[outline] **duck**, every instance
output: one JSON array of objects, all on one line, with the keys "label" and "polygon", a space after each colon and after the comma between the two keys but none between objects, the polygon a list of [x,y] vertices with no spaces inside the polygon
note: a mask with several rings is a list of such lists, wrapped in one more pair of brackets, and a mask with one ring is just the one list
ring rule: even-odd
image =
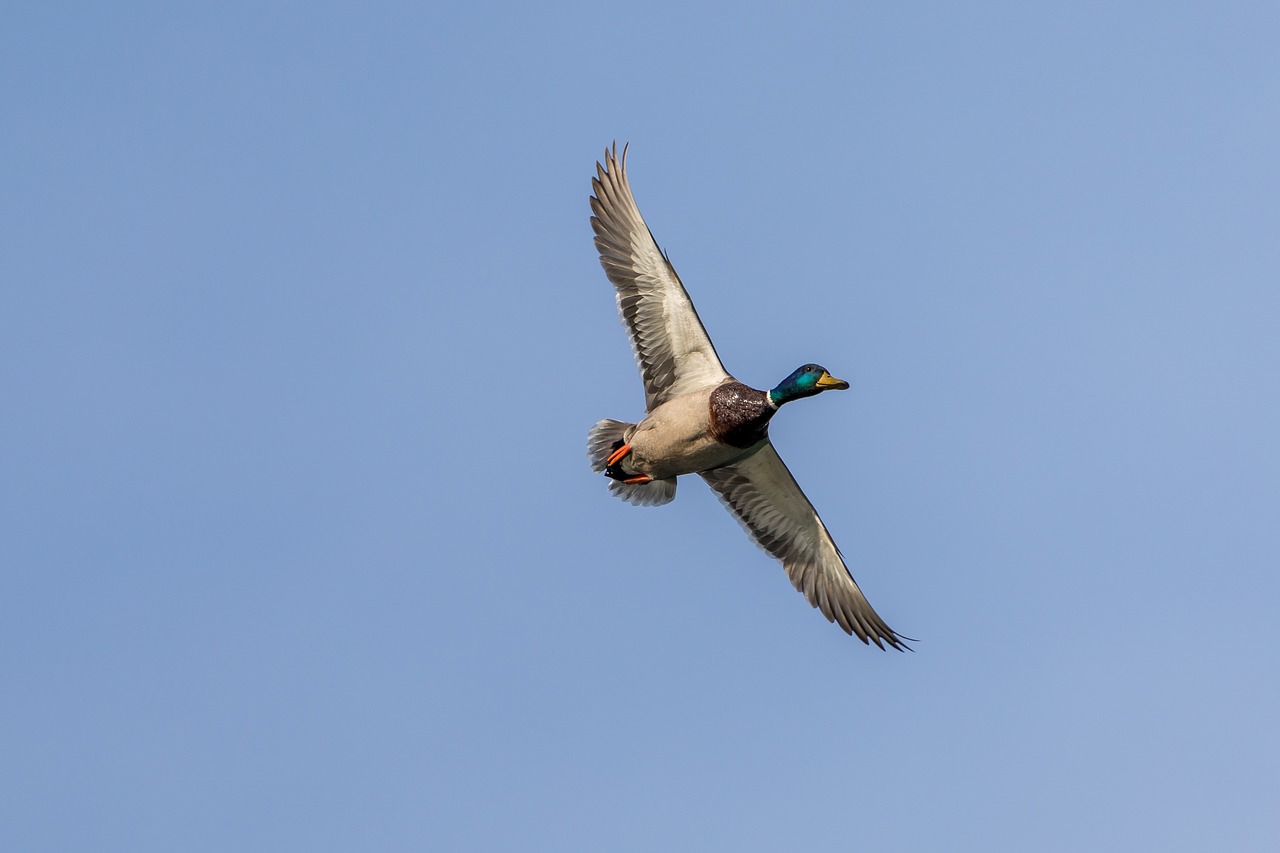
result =
[{"label": "duck", "polygon": [[615,142],[596,165],[590,202],[595,243],[604,272],[615,288],[616,304],[640,370],[645,396],[645,417],[635,423],[603,418],[589,430],[587,446],[593,472],[606,476],[611,494],[636,506],[661,506],[674,500],[679,476],[699,474],[758,546],[781,562],[790,581],[827,620],[868,645],[907,651],[909,639],[894,632],[875,611],[852,576],[832,536],[771,442],[767,427],[782,405],[850,386],[816,363],[801,365],[771,390],[758,390],[738,381],[726,371],[689,295],[665,252],[659,247],[635,203],[626,172],[627,145],[619,156]]}]

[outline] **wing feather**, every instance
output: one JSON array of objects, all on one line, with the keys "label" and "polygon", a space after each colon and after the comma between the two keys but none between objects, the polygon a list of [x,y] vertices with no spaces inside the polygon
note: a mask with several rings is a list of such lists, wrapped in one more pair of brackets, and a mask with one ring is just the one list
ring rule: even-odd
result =
[{"label": "wing feather", "polygon": [[746,458],[732,464],[701,473],[729,510],[733,513],[758,545],[781,561],[791,582],[825,617],[865,643],[873,642],[882,649],[887,645],[899,650],[909,650],[902,637],[896,634],[873,609],[854,580],[828,530],[771,443],[766,441],[762,448]]},{"label": "wing feather", "polygon": [[628,184],[625,168],[626,148],[620,160],[615,147],[605,151],[605,165],[597,164],[597,176],[593,178],[592,223],[602,266],[616,289],[617,304],[642,375],[648,412],[675,396],[719,383],[729,378],[677,273],[655,241],[639,211]]}]

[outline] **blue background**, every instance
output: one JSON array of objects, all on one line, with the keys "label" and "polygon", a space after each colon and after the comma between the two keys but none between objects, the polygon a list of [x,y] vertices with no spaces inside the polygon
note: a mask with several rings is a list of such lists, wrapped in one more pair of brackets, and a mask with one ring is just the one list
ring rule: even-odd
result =
[{"label": "blue background", "polygon": [[[1280,394],[1280,10],[1273,4],[853,4],[216,4],[8,4],[1,13],[0,414],[0,841],[6,850],[1267,850],[1280,846],[1280,629]],[[786,409],[772,435],[887,622],[920,641],[910,655],[864,648],[812,611],[695,477],[666,509],[636,509],[611,498],[584,458],[586,429],[600,417],[639,418],[642,390],[591,241],[587,200],[595,161],[612,139],[631,142],[629,172],[642,212],[688,286],[729,370],[760,388],[815,360],[854,387]]]}]

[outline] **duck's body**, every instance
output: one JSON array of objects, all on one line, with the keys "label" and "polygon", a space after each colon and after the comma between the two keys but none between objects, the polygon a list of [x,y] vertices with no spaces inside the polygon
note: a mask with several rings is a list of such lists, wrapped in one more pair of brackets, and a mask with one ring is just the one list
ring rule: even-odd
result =
[{"label": "duck's body", "polygon": [[641,475],[657,480],[698,472],[730,463],[742,455],[744,448],[724,443],[717,434],[715,414],[716,399],[723,397],[723,385],[708,389],[702,389],[670,400],[662,404],[623,435],[624,443],[630,446],[630,452],[616,464],[612,477],[625,480]]},{"label": "duck's body", "polygon": [[740,458],[767,438],[768,421],[778,409],[768,399],[768,392],[753,389],[729,378],[718,385],[688,393],[661,404],[643,420],[626,431],[621,439],[631,450],[609,473],[612,478],[624,480],[642,475],[658,480],[720,467]]},{"label": "duck's body", "polygon": [[594,470],[605,473],[613,494],[638,505],[662,505],[674,499],[677,477],[695,472],[703,477],[760,546],[781,560],[794,585],[829,619],[864,641],[901,649],[907,648],[871,607],[849,573],[828,531],[772,446],[768,434],[768,423],[785,402],[849,386],[816,364],[803,365],[771,391],[756,390],[736,380],[724,369],[678,276],[653,239],[634,202],[625,176],[625,151],[621,161],[609,150],[593,184],[592,222],[603,267],[616,288],[619,309],[632,342],[645,387],[647,416],[637,424],[602,419],[590,432],[587,446]]}]

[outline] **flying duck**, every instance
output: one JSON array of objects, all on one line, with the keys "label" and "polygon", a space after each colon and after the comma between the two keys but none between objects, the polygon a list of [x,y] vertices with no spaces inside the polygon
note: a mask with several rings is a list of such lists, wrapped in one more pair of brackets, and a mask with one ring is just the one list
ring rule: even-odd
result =
[{"label": "flying duck", "polygon": [[605,474],[611,493],[635,505],[657,506],[674,500],[679,475],[696,473],[702,477],[760,547],[781,561],[793,585],[829,620],[866,643],[903,650],[910,649],[872,608],[847,568],[833,538],[768,438],[768,423],[784,403],[850,387],[817,364],[802,365],[770,391],[757,390],[738,381],[725,370],[682,282],[649,230],[636,205],[626,175],[626,147],[619,160],[615,145],[598,165],[590,200],[596,245],[604,271],[616,290],[616,302],[642,375],[647,415],[638,423],[602,419],[589,431],[588,450],[594,472]]}]

